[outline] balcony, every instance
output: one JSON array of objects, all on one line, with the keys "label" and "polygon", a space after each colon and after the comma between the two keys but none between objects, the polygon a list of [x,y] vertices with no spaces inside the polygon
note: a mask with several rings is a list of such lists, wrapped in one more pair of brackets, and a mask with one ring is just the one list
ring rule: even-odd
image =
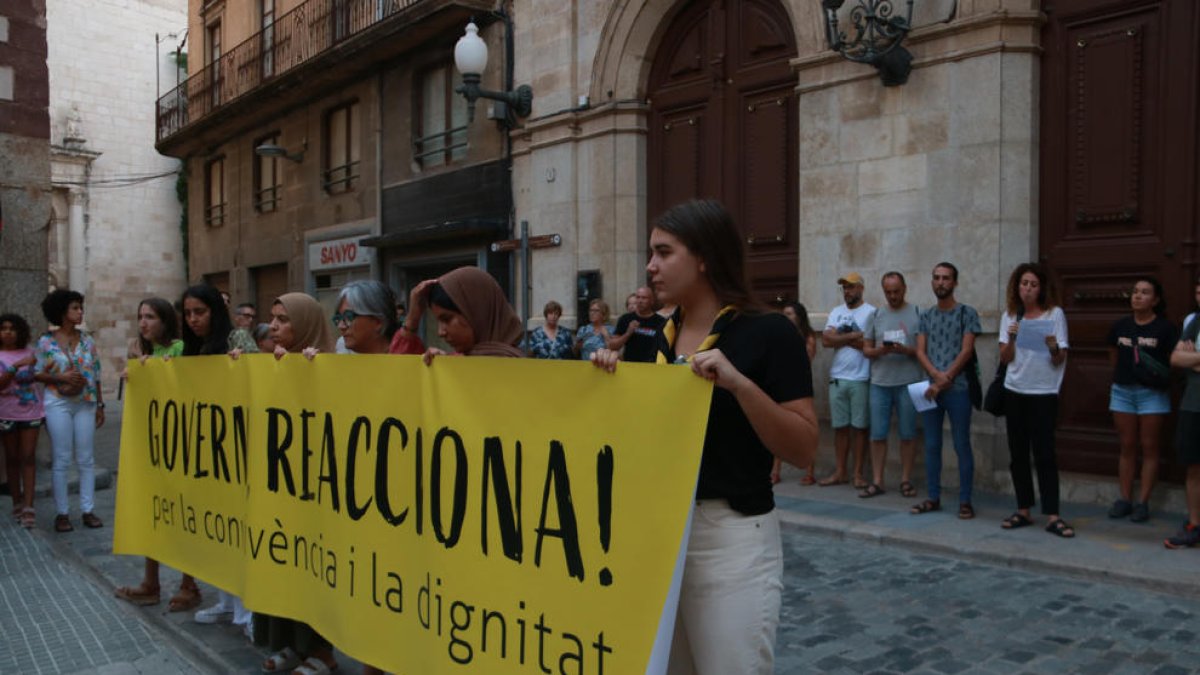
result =
[{"label": "balcony", "polygon": [[492,4],[489,0],[308,0],[203,68],[156,101],[156,147],[164,154],[181,157],[207,145],[221,142],[241,129],[262,123],[302,100],[310,100],[381,68],[392,59],[437,37],[451,46],[468,19],[475,13],[487,14]]}]

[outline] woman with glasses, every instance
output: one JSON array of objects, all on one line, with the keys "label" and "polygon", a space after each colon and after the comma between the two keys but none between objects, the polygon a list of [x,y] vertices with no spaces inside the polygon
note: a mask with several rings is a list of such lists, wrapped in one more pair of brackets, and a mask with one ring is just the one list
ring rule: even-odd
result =
[{"label": "woman with glasses", "polygon": [[590,360],[592,356],[597,350],[606,348],[607,342],[613,335],[614,328],[607,324],[609,317],[609,308],[606,302],[596,298],[589,303],[587,324],[580,326],[576,334],[575,345],[575,350],[582,360]]}]

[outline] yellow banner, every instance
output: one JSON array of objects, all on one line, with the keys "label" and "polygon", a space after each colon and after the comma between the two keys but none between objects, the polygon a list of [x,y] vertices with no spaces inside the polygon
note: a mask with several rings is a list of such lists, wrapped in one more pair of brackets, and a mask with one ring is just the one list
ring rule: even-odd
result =
[{"label": "yellow banner", "polygon": [[440,357],[428,368],[417,357],[320,355],[313,361],[256,355],[200,357],[131,364],[124,414],[114,542],[115,553],[148,555],[240,596],[253,611],[301,619],[354,658],[400,673],[626,674],[646,672],[695,487],[712,387],[685,368],[622,363],[614,376],[582,362]]}]

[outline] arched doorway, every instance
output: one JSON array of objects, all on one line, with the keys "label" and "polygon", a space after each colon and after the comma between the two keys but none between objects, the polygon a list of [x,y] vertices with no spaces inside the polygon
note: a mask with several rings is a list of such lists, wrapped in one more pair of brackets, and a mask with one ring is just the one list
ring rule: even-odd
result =
[{"label": "arched doorway", "polygon": [[650,221],[671,205],[695,197],[719,198],[730,210],[744,235],[752,284],[759,297],[776,305],[796,297],[798,254],[797,199],[798,128],[794,78],[788,61],[796,55],[795,39],[787,13],[778,0],[694,0],[683,5],[665,29],[653,61],[647,91],[649,105],[647,206]]}]

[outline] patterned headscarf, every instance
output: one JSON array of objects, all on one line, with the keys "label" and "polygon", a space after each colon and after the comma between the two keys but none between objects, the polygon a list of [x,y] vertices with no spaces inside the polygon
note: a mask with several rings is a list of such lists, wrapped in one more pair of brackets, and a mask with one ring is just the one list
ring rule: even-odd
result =
[{"label": "patterned headscarf", "polygon": [[321,305],[312,297],[304,293],[294,292],[281,295],[274,301],[283,305],[291,323],[294,338],[294,342],[289,351],[299,352],[308,347],[314,347],[323,353],[332,353],[336,345],[330,327],[330,323],[325,317]]},{"label": "patterned headscarf", "polygon": [[507,300],[501,288],[489,274],[477,267],[468,266],[456,269],[439,278],[438,282],[458,308],[472,329],[476,342],[467,355],[520,357],[524,354],[516,346],[524,335],[521,321]]}]

